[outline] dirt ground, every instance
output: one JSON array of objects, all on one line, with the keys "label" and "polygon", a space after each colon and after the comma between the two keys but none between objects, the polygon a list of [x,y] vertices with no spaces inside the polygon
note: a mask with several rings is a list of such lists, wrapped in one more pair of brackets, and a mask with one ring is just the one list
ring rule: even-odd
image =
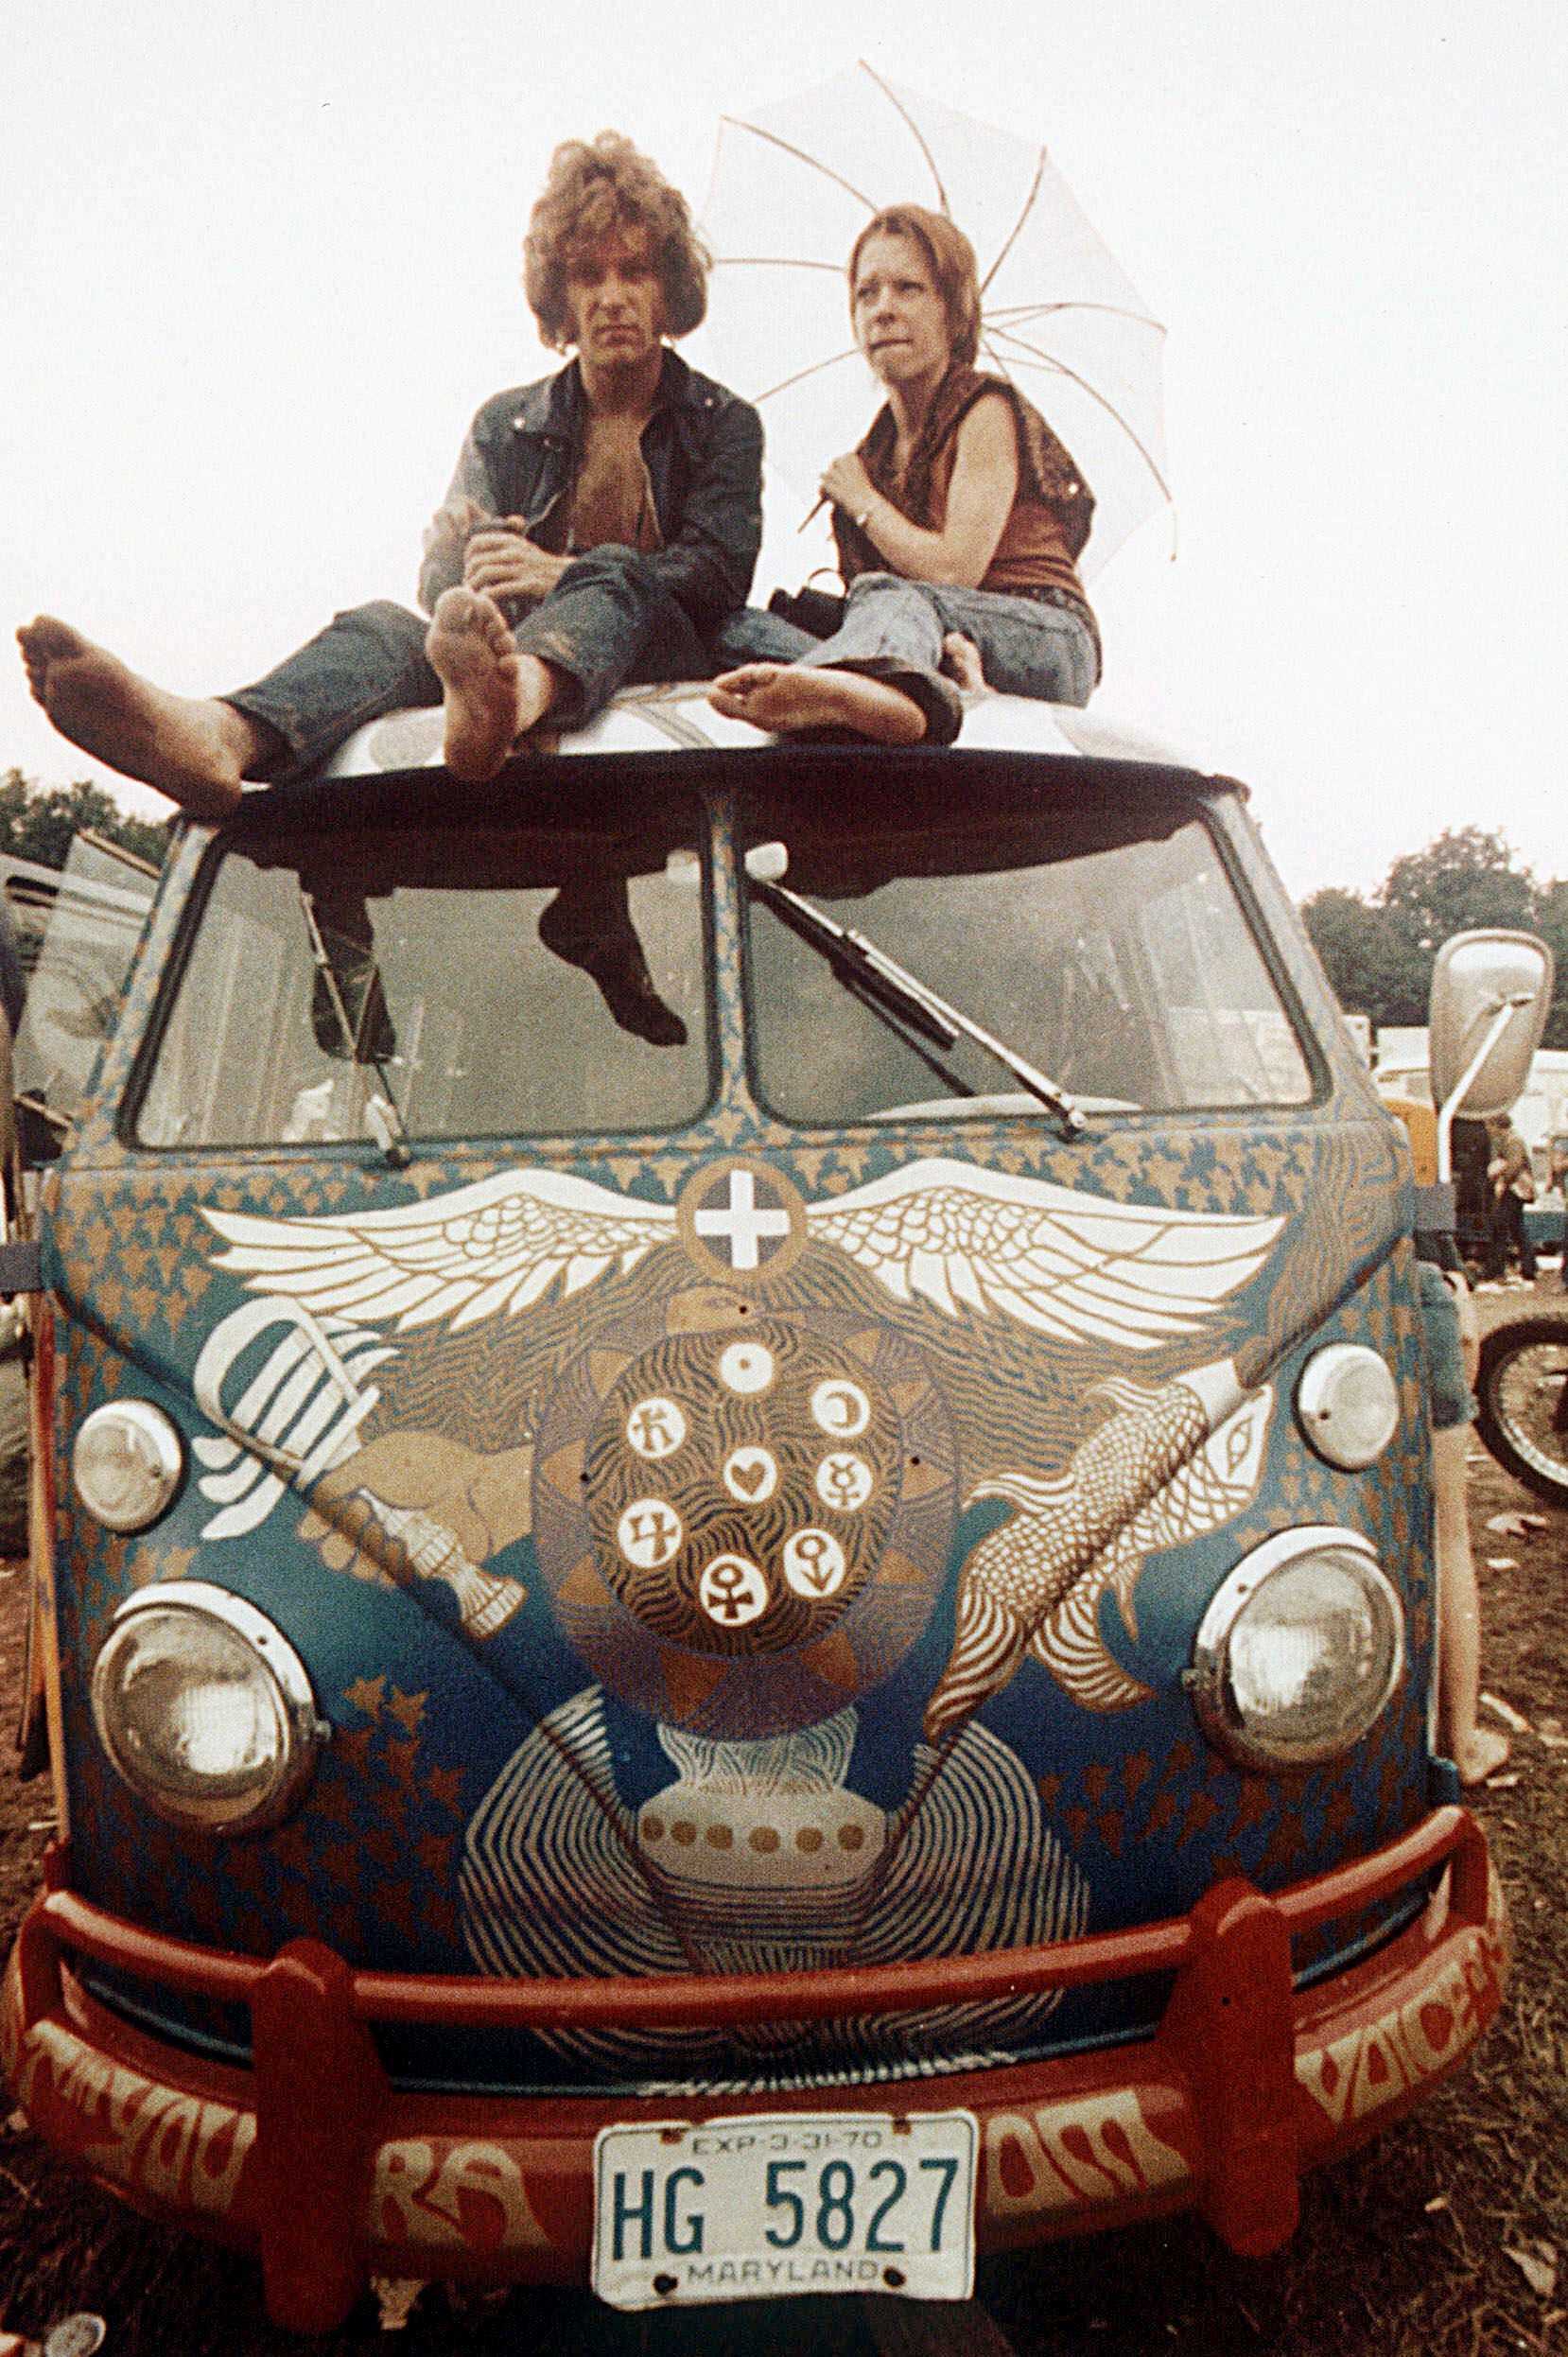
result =
[{"label": "dirt ground", "polygon": [[[1307,2357],[1366,2351],[1387,2357],[1490,2357],[1508,2350],[1568,2352],[1568,1512],[1542,1508],[1475,1446],[1471,1508],[1486,1618],[1486,1688],[1526,1722],[1507,1769],[1477,1799],[1511,1902],[1517,1958],[1505,2011],[1467,2069],[1356,2158],[1307,2181],[1300,2229],[1287,2251],[1263,2263],[1231,2259],[1198,2223],[1185,2220],[981,2262],[974,2309],[876,2315],[867,2302],[782,2302],[771,2307],[621,2319],[581,2296],[524,2293],[460,2305],[427,2290],[399,2322],[369,2305],[352,2331],[308,2346],[269,2326],[253,2265],[147,2225],[59,2168],[17,2118],[0,2128],[0,2324],[37,2335],[71,2311],[95,2311],[107,2321],[106,2357],[275,2357],[311,2346],[333,2357],[380,2345],[400,2357],[483,2357],[531,2348],[696,2357],[736,2347],[845,2357],[887,2349],[1014,2350],[1023,2357],[1150,2357],[1154,2351]],[[10,1772],[9,1732],[0,1774],[0,1953],[8,1947],[36,1881],[52,1809],[46,1779],[20,1785]],[[0,1694],[11,1718],[20,1667],[22,1570],[0,1563]],[[1483,1323],[1519,1312],[1524,1295],[1483,1298]],[[1492,1516],[1541,1513],[1542,1528],[1490,1529]],[[1561,1304],[1554,1271],[1538,1295],[1542,1309]]]}]

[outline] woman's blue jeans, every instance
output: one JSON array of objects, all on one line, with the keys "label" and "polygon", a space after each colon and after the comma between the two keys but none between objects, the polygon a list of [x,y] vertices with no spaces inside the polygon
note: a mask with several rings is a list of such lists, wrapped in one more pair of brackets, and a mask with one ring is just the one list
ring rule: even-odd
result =
[{"label": "woman's blue jeans", "polygon": [[885,571],[859,575],[850,585],[841,625],[828,640],[817,639],[776,616],[750,607],[727,620],[719,635],[718,653],[736,666],[750,660],[795,661],[839,667],[900,664],[916,672],[938,674],[944,637],[959,632],[976,643],[988,687],[1000,691],[1078,707],[1086,706],[1098,678],[1098,654],[1092,633],[1077,614],[1056,605],[998,592],[915,582]]}]

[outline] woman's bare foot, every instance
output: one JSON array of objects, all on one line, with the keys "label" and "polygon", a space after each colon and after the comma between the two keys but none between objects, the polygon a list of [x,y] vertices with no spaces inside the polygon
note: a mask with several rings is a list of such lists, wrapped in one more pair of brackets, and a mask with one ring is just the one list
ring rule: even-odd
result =
[{"label": "woman's bare foot", "polygon": [[1510,1755],[1511,1746],[1508,1737],[1495,1730],[1473,1728],[1469,1737],[1455,1745],[1455,1763],[1462,1786],[1469,1788],[1481,1785],[1504,1767]]},{"label": "woman's bare foot", "polygon": [[942,647],[942,669],[957,685],[963,694],[985,693],[987,685],[979,650],[974,641],[962,633],[950,632],[944,637]]},{"label": "woman's bare foot", "polygon": [[249,721],[236,708],[215,699],[188,699],[159,689],[66,623],[51,616],[42,616],[16,631],[31,694],[64,738],[120,774],[141,780],[165,794],[193,817],[217,820],[236,807],[246,768],[261,755],[262,745]]},{"label": "woman's bare foot", "polygon": [[845,728],[875,742],[902,746],[919,742],[927,733],[926,718],[919,706],[891,684],[851,671],[804,664],[749,663],[714,680],[707,698],[717,711],[771,732],[786,734],[811,728]]},{"label": "woman's bare foot", "polygon": [[467,782],[483,783],[499,773],[516,740],[540,722],[555,698],[556,675],[539,658],[519,654],[501,608],[487,595],[459,586],[446,590],[438,601],[426,644],[427,656],[441,678],[444,692],[444,762],[452,775]]}]

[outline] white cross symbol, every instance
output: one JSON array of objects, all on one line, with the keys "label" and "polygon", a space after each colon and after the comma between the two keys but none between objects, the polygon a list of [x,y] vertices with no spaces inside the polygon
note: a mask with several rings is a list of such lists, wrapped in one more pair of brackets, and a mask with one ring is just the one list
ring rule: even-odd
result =
[{"label": "white cross symbol", "polygon": [[791,1218],[786,1209],[761,1210],[757,1207],[755,1176],[748,1169],[732,1170],[729,1178],[728,1209],[715,1211],[698,1210],[693,1224],[698,1234],[722,1236],[729,1242],[731,1265],[735,1270],[755,1269],[761,1264],[758,1242],[764,1236],[788,1236],[791,1231]]}]

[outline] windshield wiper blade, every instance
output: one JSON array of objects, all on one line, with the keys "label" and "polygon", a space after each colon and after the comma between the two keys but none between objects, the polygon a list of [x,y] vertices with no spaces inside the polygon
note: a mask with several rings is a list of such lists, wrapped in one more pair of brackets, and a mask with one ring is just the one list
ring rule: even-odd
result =
[{"label": "windshield wiper blade", "polygon": [[751,890],[773,905],[780,919],[825,956],[848,987],[873,1001],[874,1012],[894,1014],[939,1048],[949,1050],[956,1044],[960,1033],[932,1010],[922,994],[906,987],[865,937],[837,925],[799,896],[766,880],[752,880]]},{"label": "windshield wiper blade", "polygon": [[1019,1054],[891,958],[864,934],[840,925],[804,897],[771,880],[749,878],[750,890],[827,956],[837,969],[882,996],[913,1024],[946,1048],[962,1036],[982,1047],[1005,1068],[1060,1122],[1065,1136],[1072,1138],[1085,1132],[1086,1121],[1066,1091]]}]

